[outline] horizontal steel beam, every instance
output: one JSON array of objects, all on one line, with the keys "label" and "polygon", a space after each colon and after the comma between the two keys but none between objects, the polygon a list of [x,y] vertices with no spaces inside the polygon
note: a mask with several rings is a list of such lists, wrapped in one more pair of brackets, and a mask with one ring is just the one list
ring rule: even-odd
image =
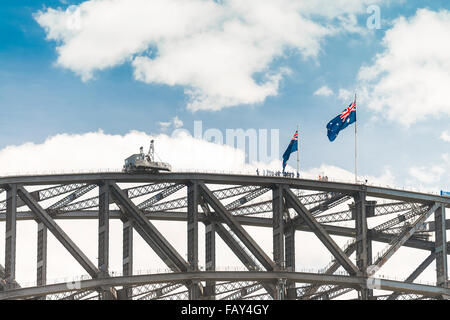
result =
[{"label": "horizontal steel beam", "polygon": [[431,203],[438,202],[443,203],[446,207],[450,207],[450,197],[436,195],[403,190],[394,189],[356,184],[314,180],[290,178],[266,176],[243,175],[233,174],[191,173],[179,173],[175,172],[169,173],[158,173],[154,174],[148,173],[131,174],[127,173],[102,173],[97,173],[64,174],[48,175],[22,176],[10,176],[0,178],[0,188],[6,185],[15,183],[26,185],[44,185],[78,183],[97,183],[103,180],[111,180],[120,183],[172,182],[185,184],[193,180],[203,181],[208,184],[251,185],[266,187],[270,187],[276,184],[283,185],[287,187],[308,190],[334,192],[338,191],[343,193],[352,194],[362,191],[366,192],[368,196],[392,199],[402,201],[425,203]]},{"label": "horizontal steel beam", "polygon": [[[368,278],[364,277],[337,275],[328,275],[311,273],[291,272],[270,272],[266,271],[262,272],[250,271],[199,271],[193,272],[154,274],[114,277],[84,280],[77,283],[78,290],[82,291],[96,288],[102,286],[109,286],[113,287],[124,286],[133,286],[160,283],[172,283],[176,282],[180,283],[188,281],[248,281],[271,282],[281,279],[297,283],[325,284],[338,285],[343,287],[354,288],[367,287]],[[413,283],[404,283],[400,281],[381,279],[377,279],[380,290],[398,291],[409,293],[422,294],[431,297],[435,297],[439,295],[450,295],[450,288],[445,288]],[[4,292],[0,292],[0,300],[9,299],[17,299],[52,294],[62,292],[73,291],[73,282],[68,282],[36,287],[31,287],[16,289]]]},{"label": "horizontal steel beam", "polygon": [[[181,222],[186,221],[188,215],[184,212],[145,212],[146,219],[160,221],[177,221]],[[236,219],[241,225],[259,227],[272,228],[273,223],[271,218],[236,216]],[[90,210],[88,211],[82,211],[70,212],[54,217],[54,220],[89,219],[93,220],[98,219],[98,210]],[[356,233],[354,228],[322,224],[322,227],[331,235],[349,237],[355,237]],[[403,245],[407,247],[430,251],[434,251],[434,242],[416,239],[410,239]],[[369,230],[369,238],[374,241],[385,243],[390,243],[395,237],[395,235]],[[28,220],[34,220],[34,215],[30,212],[17,212],[17,221]],[[122,213],[118,210],[110,210],[110,219],[120,219]],[[295,227],[297,231],[313,232],[307,225],[299,225]],[[208,221],[203,213],[199,213],[199,221],[202,222]],[[5,221],[5,215],[0,214],[0,221]],[[449,245],[448,254],[450,254],[450,243]]]}]

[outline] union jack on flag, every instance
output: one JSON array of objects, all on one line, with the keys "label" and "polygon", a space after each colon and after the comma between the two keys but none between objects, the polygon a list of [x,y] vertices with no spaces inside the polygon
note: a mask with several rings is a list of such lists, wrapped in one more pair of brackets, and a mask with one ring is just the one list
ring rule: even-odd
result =
[{"label": "union jack on flag", "polygon": [[337,116],[330,121],[327,125],[327,135],[330,141],[334,141],[340,131],[344,129],[349,125],[356,122],[356,95],[353,102]]},{"label": "union jack on flag", "polygon": [[350,104],[340,115],[341,120],[342,118],[342,122],[344,122],[348,117],[351,113],[351,112],[355,111],[356,113],[356,99],[355,99],[352,104]]}]

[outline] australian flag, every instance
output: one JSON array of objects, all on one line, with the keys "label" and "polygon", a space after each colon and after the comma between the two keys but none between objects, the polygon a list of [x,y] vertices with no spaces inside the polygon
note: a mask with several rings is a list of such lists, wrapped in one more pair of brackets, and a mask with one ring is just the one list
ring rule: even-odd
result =
[{"label": "australian flag", "polygon": [[283,172],[284,172],[286,165],[291,153],[297,151],[298,149],[298,131],[296,131],[291,141],[283,155]]},{"label": "australian flag", "polygon": [[327,135],[330,141],[334,141],[340,131],[344,129],[349,125],[356,122],[356,95],[355,100],[340,114],[330,121],[327,125]]}]

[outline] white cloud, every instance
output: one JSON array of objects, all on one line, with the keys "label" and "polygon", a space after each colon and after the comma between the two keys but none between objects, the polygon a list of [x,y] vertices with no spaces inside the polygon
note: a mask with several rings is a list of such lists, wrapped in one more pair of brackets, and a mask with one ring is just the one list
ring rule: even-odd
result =
[{"label": "white cloud", "polygon": [[353,93],[348,90],[340,88],[338,94],[338,98],[342,101],[346,102],[350,102],[351,99],[352,101]]},{"label": "white cloud", "polygon": [[321,96],[329,96],[334,94],[332,90],[326,86],[322,86],[322,87],[315,91],[314,94],[314,95]]},{"label": "white cloud", "polygon": [[164,131],[168,129],[170,127],[171,123],[172,122],[158,122],[162,131]]},{"label": "white cloud", "polygon": [[181,128],[183,126],[184,122],[177,117],[179,116],[175,116],[171,121],[163,122],[158,122],[158,123],[160,127],[161,131],[165,132],[168,128],[172,126],[175,129]]},{"label": "white cloud", "polygon": [[173,118],[172,121],[175,128],[181,128],[183,125],[184,124],[183,121],[178,118],[178,116],[177,116]]},{"label": "white cloud", "polygon": [[271,64],[275,58],[283,57],[287,51],[299,53],[304,59],[317,57],[324,37],[343,32],[357,32],[355,14],[365,12],[367,5],[386,2],[388,0],[344,0],[331,2],[327,1],[291,0],[249,0],[245,1],[229,0],[219,2],[199,0],[90,0],[64,10],[48,8],[35,14],[35,19],[46,31],[48,40],[57,41],[57,64],[76,73],[85,81],[91,79],[96,71],[131,62],[136,79],[144,82],[183,86],[188,98],[188,110],[219,110],[223,108],[243,104],[255,104],[263,102],[267,97],[277,95],[281,79],[289,70],[283,67],[272,69]]},{"label": "white cloud", "polygon": [[450,154],[448,153],[442,155],[442,159],[443,159],[445,163],[449,165],[449,169],[450,167]]},{"label": "white cloud", "polygon": [[440,137],[443,141],[450,142],[450,133],[447,131],[443,131]]},{"label": "white cloud", "polygon": [[446,171],[442,166],[434,165],[436,166],[424,167],[411,167],[409,170],[409,174],[413,177],[419,181],[423,183],[428,184],[436,183],[440,181],[442,176],[446,173]]},{"label": "white cloud", "polygon": [[437,12],[426,9],[421,9],[416,12],[416,15],[408,19],[402,17],[394,21],[392,28],[387,31],[383,40],[384,51],[376,56],[374,61],[371,65],[362,67],[359,72],[359,79],[362,83],[362,89],[368,107],[383,114],[387,118],[407,126],[430,117],[450,116],[450,61],[450,11],[442,10]]}]

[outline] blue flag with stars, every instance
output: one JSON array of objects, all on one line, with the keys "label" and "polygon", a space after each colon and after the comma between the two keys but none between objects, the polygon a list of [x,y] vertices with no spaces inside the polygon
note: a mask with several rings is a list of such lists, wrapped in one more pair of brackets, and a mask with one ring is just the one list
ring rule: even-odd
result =
[{"label": "blue flag with stars", "polygon": [[291,153],[292,153],[298,150],[298,131],[296,131],[287,148],[283,155],[283,172],[284,172],[286,165]]},{"label": "blue flag with stars", "polygon": [[333,119],[327,124],[327,135],[330,141],[334,141],[340,131],[344,129],[348,126],[356,121],[356,96],[355,100],[341,113]]}]

